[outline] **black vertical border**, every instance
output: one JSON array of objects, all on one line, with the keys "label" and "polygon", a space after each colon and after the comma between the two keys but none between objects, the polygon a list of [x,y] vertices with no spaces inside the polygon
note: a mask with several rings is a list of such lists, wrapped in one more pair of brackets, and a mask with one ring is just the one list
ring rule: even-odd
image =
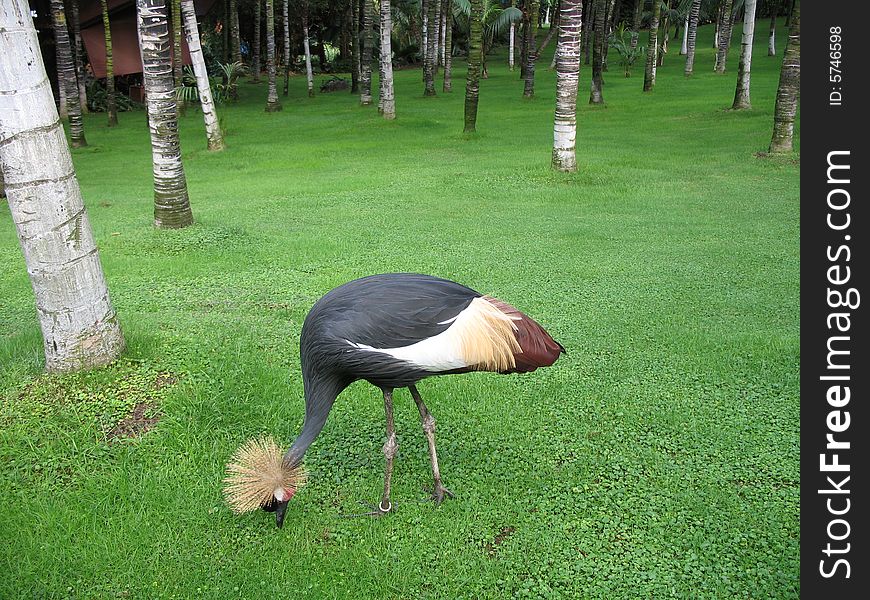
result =
[{"label": "black vertical border", "polygon": [[[803,1],[801,9],[801,262],[801,596],[807,598],[865,598],[870,594],[867,519],[868,484],[866,464],[868,429],[868,380],[870,376],[865,303],[870,303],[866,283],[869,266],[865,240],[869,234],[867,180],[870,176],[866,139],[870,121],[862,115],[870,110],[866,79],[870,74],[863,59],[870,33],[865,17],[867,3],[853,0]],[[826,450],[829,412],[837,409],[828,404],[826,393],[835,382],[850,386],[851,401],[838,410],[849,411],[850,423],[848,430],[834,434],[836,440],[851,442],[849,450]],[[839,349],[848,349],[850,354],[838,362],[850,364],[852,368],[835,372],[850,377],[848,382],[823,381],[819,377],[836,373],[828,369],[828,339],[834,335],[849,336],[849,342],[836,341]],[[830,82],[830,28],[842,27],[841,82]],[[850,165],[848,184],[828,184],[828,154],[833,151],[849,151],[849,156],[839,155],[836,160]],[[844,292],[852,286],[862,295],[858,308],[831,308],[827,300],[829,287]],[[821,453],[838,454],[840,463],[850,465],[849,472],[821,472],[820,457]],[[828,315],[833,312],[849,312],[851,325],[848,334],[828,329]],[[838,188],[847,190],[851,199],[848,208],[833,212],[828,206],[828,193]],[[829,539],[828,524],[839,517],[849,522],[848,537],[840,541]],[[842,563],[831,578],[824,578],[820,572],[821,559],[829,572],[838,557],[848,560],[851,575],[846,579]],[[836,287],[828,281],[828,269],[837,263],[842,267],[833,275],[843,277],[847,265],[850,269],[850,281]],[[848,211],[850,227],[839,232],[828,227],[828,213],[836,223],[842,223]],[[828,475],[849,494],[823,494],[818,491],[832,488]],[[850,511],[840,516],[830,514],[826,503],[830,497],[834,510],[842,510],[848,497]],[[828,542],[835,549],[850,544],[848,553],[825,555]],[[842,92],[842,104],[834,107],[830,102],[831,91]],[[850,261],[843,250],[835,262],[828,259],[843,245],[849,246]],[[833,535],[840,536],[847,530],[841,522],[832,526]],[[845,195],[835,192],[833,202],[843,204]],[[841,483],[845,475],[851,477],[845,485]],[[833,176],[845,177],[844,169]]]}]

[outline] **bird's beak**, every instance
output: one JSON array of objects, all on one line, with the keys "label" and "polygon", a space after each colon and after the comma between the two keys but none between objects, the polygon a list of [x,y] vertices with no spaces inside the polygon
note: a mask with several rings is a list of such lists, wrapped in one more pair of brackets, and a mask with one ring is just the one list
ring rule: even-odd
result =
[{"label": "bird's beak", "polygon": [[278,528],[282,528],[283,524],[288,501],[284,501],[282,502],[277,502],[275,510],[276,521],[276,525]]}]

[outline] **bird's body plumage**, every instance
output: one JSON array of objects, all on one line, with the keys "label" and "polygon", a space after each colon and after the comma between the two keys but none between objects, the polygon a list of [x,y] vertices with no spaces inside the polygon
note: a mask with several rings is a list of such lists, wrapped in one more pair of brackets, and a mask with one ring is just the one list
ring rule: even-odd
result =
[{"label": "bird's body plumage", "polygon": [[[230,469],[228,497],[244,510],[271,486],[278,491],[262,507],[276,512],[276,523],[282,525],[288,499],[296,492],[294,482],[302,478],[301,461],[307,449],[321,431],[337,397],[352,381],[366,380],[383,390],[388,437],[383,449],[387,461],[383,497],[374,515],[391,511],[390,482],[397,446],[393,418],[393,389],[407,386],[417,406],[428,445],[434,480],[433,497],[437,502],[453,494],[442,485],[435,444],[435,421],[416,388],[416,383],[427,377],[473,371],[489,371],[501,373],[525,373],[554,363],[565,350],[535,321],[507,303],[451,281],[425,275],[398,273],[363,277],[335,288],[315,303],[302,325],[300,352],[305,399],[305,417],[301,433],[280,460],[256,445]],[[274,483],[279,479],[292,482],[286,485]],[[260,463],[278,466],[264,470]]]},{"label": "bird's body plumage", "polygon": [[[304,429],[287,454],[298,461],[322,428],[336,396],[352,382],[363,379],[385,390],[414,385],[426,377],[480,370],[490,370],[505,373],[532,371],[539,367],[551,365],[564,350],[539,324],[510,305],[452,281],[421,274],[394,273],[369,276],[346,283],[332,290],[315,303],[302,325],[300,352],[306,400],[306,411]],[[442,361],[413,360],[426,353],[427,348],[419,348],[428,342],[429,356],[439,351],[438,344],[464,346],[469,355],[487,355],[488,345],[496,341],[499,327],[493,328],[481,314],[492,313],[492,308],[512,327],[514,340],[501,340],[511,345],[511,355],[503,368],[488,368],[487,364],[469,364],[465,357],[441,348]],[[459,330],[461,325],[465,326],[465,344],[452,338],[451,332]],[[482,310],[476,308],[483,303],[488,306]],[[421,352],[414,355],[415,345]]]}]

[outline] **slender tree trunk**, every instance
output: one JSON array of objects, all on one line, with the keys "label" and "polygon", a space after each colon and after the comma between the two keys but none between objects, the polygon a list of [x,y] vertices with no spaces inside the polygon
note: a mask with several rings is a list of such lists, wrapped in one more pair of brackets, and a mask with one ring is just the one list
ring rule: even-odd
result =
[{"label": "slender tree trunk", "polygon": [[585,64],[590,64],[590,53],[592,45],[593,33],[593,20],[595,16],[597,0],[588,0],[587,4],[588,8],[585,12],[581,35]]},{"label": "slender tree trunk", "polygon": [[[602,72],[606,72],[608,68],[609,37],[614,25],[614,17],[616,12],[615,8],[616,4],[615,0],[607,0],[607,9],[604,32],[602,68]],[[602,80],[602,88],[603,86],[603,78]]]},{"label": "slender tree trunk", "polygon": [[606,36],[606,4],[607,0],[596,0],[595,4],[594,35],[594,41],[592,65],[592,76],[591,89],[589,101],[590,104],[603,104],[602,76],[604,51],[604,43]]},{"label": "slender tree trunk", "polygon": [[254,36],[251,46],[252,56],[252,83],[260,83],[261,63],[260,41],[261,37],[261,2],[264,0],[254,0],[254,22],[253,26]]},{"label": "slender tree trunk", "polygon": [[671,3],[671,0],[667,0],[666,11],[666,16],[665,16],[662,28],[662,35],[658,38],[661,42],[661,47],[657,54],[657,66],[659,67],[663,65],[664,58],[668,51],[669,29],[669,19]]},{"label": "slender tree trunk", "polygon": [[635,0],[635,7],[632,25],[632,32],[630,44],[630,48],[633,52],[637,45],[642,16],[643,2],[642,0]]},{"label": "slender tree trunk", "polygon": [[796,0],[790,14],[790,25],[781,70],[775,105],[773,134],[769,149],[770,153],[787,153],[793,150],[793,135],[795,118],[800,89],[800,11],[799,0]]},{"label": "slender tree trunk", "polygon": [[171,11],[171,21],[173,41],[173,50],[172,54],[173,62],[173,74],[174,84],[177,88],[182,85],[183,69],[182,44],[183,26],[183,20],[181,8],[181,0],[172,0]]},{"label": "slender tree trunk", "polygon": [[154,225],[159,228],[180,228],[192,224],[193,220],[180,150],[176,104],[172,77],[171,44],[167,0],[137,0],[137,21],[140,47],[143,64],[143,72],[152,149],[155,192]]},{"label": "slender tree trunk", "polygon": [[681,46],[680,55],[687,55],[688,51],[688,38],[689,18],[689,14],[687,14],[684,22],[683,29],[683,33]]},{"label": "slender tree trunk", "polygon": [[77,77],[79,100],[83,115],[88,113],[87,103],[86,78],[84,55],[84,48],[82,40],[79,13],[79,7],[78,0],[70,0],[71,21],[74,45],[74,58]]},{"label": "slender tree trunk", "polygon": [[234,62],[242,63],[241,46],[240,33],[237,0],[229,0],[230,4],[230,33],[232,58]]},{"label": "slender tree trunk", "polygon": [[364,0],[362,25],[364,44],[362,48],[361,71],[360,79],[361,83],[360,104],[365,106],[372,104],[371,81],[371,67],[373,44],[372,22],[373,18],[373,0]]},{"label": "slender tree trunk", "polygon": [[381,70],[383,82],[381,86],[381,108],[384,119],[391,120],[396,119],[393,78],[391,39],[392,29],[391,11],[390,0],[380,0],[380,56]]},{"label": "slender tree trunk", "polygon": [[650,26],[643,91],[647,92],[652,90],[655,84],[656,70],[656,58],[658,47],[658,28],[661,4],[658,0],[653,0],[653,11]]},{"label": "slender tree trunk", "polygon": [[697,33],[697,28],[699,19],[701,0],[693,0],[690,9],[687,33],[687,42],[686,63],[684,73],[686,77],[691,77],[693,73]]},{"label": "slender tree trunk", "polygon": [[442,67],[445,65],[446,57],[446,50],[445,46],[446,38],[446,29],[452,0],[443,0],[441,7],[440,32],[439,44],[440,54],[440,63]]},{"label": "slender tree trunk", "polygon": [[453,27],[452,0],[446,0],[447,11],[446,12],[446,25],[444,45],[445,49],[445,56],[443,82],[443,92],[452,92],[452,77]]},{"label": "slender tree trunk", "polygon": [[277,57],[275,39],[274,14],[274,0],[265,0],[266,18],[266,51],[268,86],[268,91],[266,108],[266,112],[276,112],[281,110],[282,106],[278,99],[277,84],[276,78],[277,74]]},{"label": "slender tree trunk", "polygon": [[230,62],[230,35],[229,37],[231,19],[230,16],[230,0],[222,0],[224,11],[224,18],[221,24],[222,50],[222,59],[224,63]]},{"label": "slender tree trunk", "polygon": [[724,13],[724,5],[720,4],[717,11],[717,16],[715,22],[713,41],[713,48],[718,50],[721,29],[722,17]]},{"label": "slender tree trunk", "polygon": [[427,27],[427,31],[425,35],[427,42],[427,47],[424,59],[424,96],[431,97],[436,95],[434,84],[437,60],[437,22],[436,14],[439,3],[439,0],[428,0],[428,12],[426,21],[424,22]]},{"label": "slender tree trunk", "polygon": [[87,146],[84,131],[81,108],[78,91],[77,79],[74,67],[64,8],[63,0],[51,0],[51,4],[57,51],[58,77],[58,86],[63,86],[66,102],[72,147],[75,148]]},{"label": "slender tree trunk", "polygon": [[778,5],[777,1],[771,2],[770,12],[771,10],[768,46],[768,56],[776,56],[776,25],[777,9]]},{"label": "slender tree trunk", "polygon": [[421,0],[421,40],[422,38],[421,50],[423,63],[424,81],[425,83],[425,72],[427,63],[429,43],[429,10],[430,2],[436,0]]},{"label": "slender tree trunk", "polygon": [[198,91],[207,137],[207,147],[209,151],[220,151],[225,147],[212,95],[206,66],[201,45],[193,0],[182,0],[181,13],[183,17],[187,43],[197,84]]},{"label": "slender tree trunk", "polygon": [[314,85],[310,46],[308,20],[308,5],[306,1],[304,6],[302,15],[303,37],[303,45],[305,58],[308,96],[313,98],[314,94]]},{"label": "slender tree trunk", "polygon": [[124,340],[117,317],[110,300],[94,236],[82,198],[62,126],[58,117],[27,0],[4,0],[0,5],[0,160],[10,213],[16,229],[35,297],[38,318],[42,331],[47,371],[66,372],[105,365],[117,358],[124,349]]},{"label": "slender tree trunk", "polygon": [[359,94],[360,64],[361,59],[360,52],[360,5],[359,0],[351,0],[352,10],[352,75],[351,94]]},{"label": "slender tree trunk", "polygon": [[291,52],[289,14],[289,0],[283,0],[283,5],[284,55],[284,82],[283,95],[287,96],[289,92],[289,75],[292,63]]},{"label": "slender tree trunk", "polygon": [[528,6],[529,15],[528,24],[528,49],[526,59],[526,73],[523,96],[526,98],[530,98],[534,97],[535,72],[535,63],[537,59],[537,44],[536,39],[539,22],[540,4],[539,0],[530,0]]},{"label": "slender tree trunk", "polygon": [[[557,38],[557,33],[559,29],[558,25],[559,13],[560,12],[556,12],[551,22],[547,33],[537,51],[537,57],[540,58],[546,48],[554,37]],[[559,2],[555,2],[556,10],[558,11]]]},{"label": "slender tree trunk", "polygon": [[726,67],[727,55],[730,42],[732,27],[732,0],[724,0],[723,5],[723,10],[722,25],[720,29],[718,48],[716,58],[715,71],[718,73],[724,73]]},{"label": "slender tree trunk", "polygon": [[[513,71],[515,67],[515,24],[513,21],[510,23],[509,34],[509,52],[508,59],[509,67],[510,71]],[[516,0],[511,0],[511,6],[513,9],[516,5]]]},{"label": "slender tree trunk", "polygon": [[112,44],[112,40],[109,14],[107,4],[107,0],[100,0],[101,4],[105,40],[106,54],[106,78],[108,127],[113,127],[118,124],[114,76]]},{"label": "slender tree trunk", "polygon": [[437,77],[439,65],[441,64],[440,44],[441,18],[442,0],[432,0],[434,7],[434,20],[430,21],[433,24],[431,28],[434,41],[434,49],[433,78]]},{"label": "slender tree trunk", "polygon": [[464,133],[475,133],[479,96],[479,85],[482,56],[483,34],[481,21],[483,10],[483,0],[471,0],[468,67],[467,74],[464,114]]},{"label": "slender tree trunk", "polygon": [[568,172],[576,171],[577,167],[575,150],[576,140],[576,114],[581,48],[580,41],[582,22],[582,0],[561,0],[558,21],[559,32],[556,51],[557,61],[556,72],[557,84],[552,165],[556,170]]},{"label": "slender tree trunk", "polygon": [[751,109],[750,92],[750,80],[752,53],[752,47],[754,36],[755,16],[757,0],[745,0],[744,5],[743,28],[741,47],[741,52],[735,96],[731,109],[738,110]]}]

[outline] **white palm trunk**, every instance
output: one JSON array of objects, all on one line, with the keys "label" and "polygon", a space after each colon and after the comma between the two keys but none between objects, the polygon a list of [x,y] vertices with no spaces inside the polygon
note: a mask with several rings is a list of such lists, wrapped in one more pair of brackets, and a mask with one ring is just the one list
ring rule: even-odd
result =
[{"label": "white palm trunk", "polygon": [[750,78],[752,54],[752,46],[754,37],[755,19],[757,0],[745,0],[744,7],[743,29],[740,61],[738,69],[738,77],[734,101],[732,109],[751,109],[750,94]]},{"label": "white palm trunk", "polygon": [[426,64],[428,53],[428,36],[429,32],[428,23],[428,2],[436,0],[422,0],[421,4],[422,24],[421,28],[422,32],[422,50],[421,48],[423,64]]},{"label": "white palm trunk", "polygon": [[509,37],[509,68],[512,72],[514,70],[515,62],[515,25],[513,22],[510,24]]},{"label": "white palm trunk", "polygon": [[283,25],[284,61],[284,82],[283,95],[287,96],[289,92],[289,74],[291,66],[291,52],[290,39],[289,16],[289,0],[283,0]]},{"label": "white palm trunk", "polygon": [[182,0],[181,10],[184,21],[185,33],[193,68],[196,78],[198,91],[206,130],[208,151],[222,151],[225,146],[221,132],[215,106],[210,87],[207,70],[202,51],[193,0]]},{"label": "white palm trunk", "polygon": [[688,51],[687,45],[688,41],[689,15],[687,14],[684,23],[683,33],[681,46],[680,55],[686,55]]},{"label": "white palm trunk", "polygon": [[450,0],[444,0],[442,6],[440,26],[440,60],[442,67],[446,64],[446,51],[445,46],[447,17],[450,9]]},{"label": "white palm trunk", "polygon": [[124,339],[109,296],[93,234],[74,172],[71,158],[42,59],[28,0],[4,0],[0,5],[0,168],[3,172],[11,216],[15,224],[36,300],[37,312],[43,335],[47,371],[70,371],[108,364],[124,350]]},{"label": "white palm trunk", "polygon": [[137,0],[137,22],[140,48],[143,66],[143,75],[152,150],[154,183],[154,226],[161,228],[181,228],[192,224],[193,220],[182,161],[178,132],[177,112],[170,47],[171,43],[167,6],[167,0]]},{"label": "white palm trunk", "polygon": [[382,78],[380,106],[384,119],[390,120],[395,119],[395,106],[393,76],[391,41],[392,25],[390,0],[380,0],[380,7],[380,70]]},{"label": "white palm trunk", "polygon": [[303,18],[303,43],[305,58],[307,82],[308,96],[313,98],[314,94],[314,85],[309,38],[307,7]]},{"label": "white palm trunk", "polygon": [[580,67],[582,14],[582,0],[561,0],[560,5],[560,13],[558,39],[556,51],[557,93],[554,126],[554,141],[552,163],[554,168],[560,171],[573,171],[577,169],[575,148],[576,142],[576,105]]}]

